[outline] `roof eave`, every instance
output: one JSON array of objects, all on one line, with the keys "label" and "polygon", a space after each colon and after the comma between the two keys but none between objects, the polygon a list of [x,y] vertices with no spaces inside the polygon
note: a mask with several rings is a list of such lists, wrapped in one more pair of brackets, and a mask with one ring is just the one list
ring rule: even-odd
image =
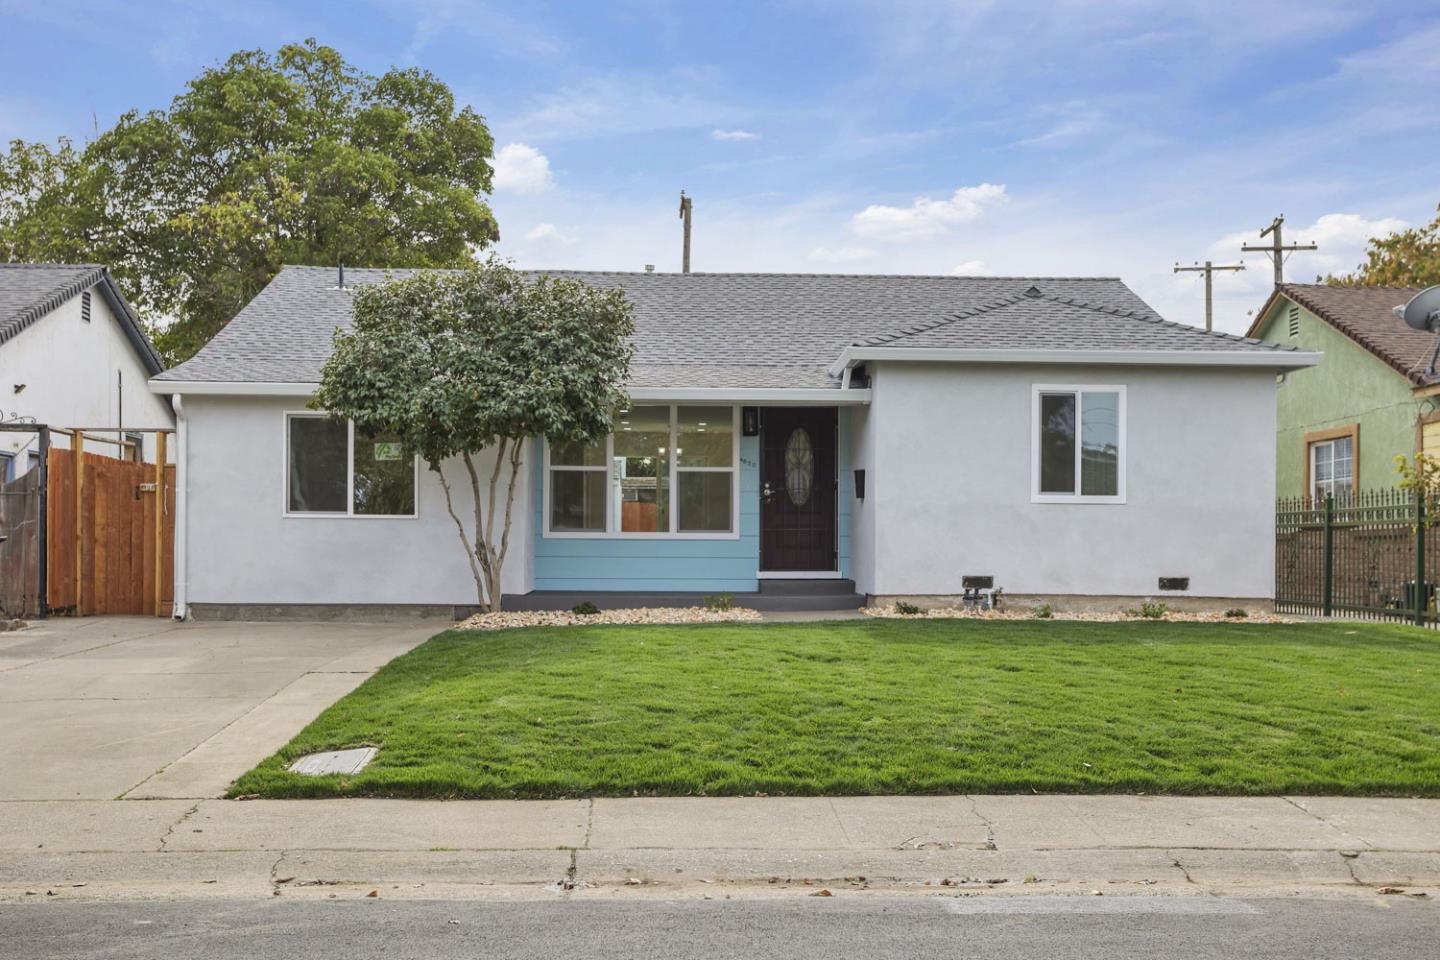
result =
[{"label": "roof eave", "polygon": [[1321,362],[1323,354],[1293,351],[1057,350],[891,347],[853,346],[844,350],[829,370],[832,376],[840,376],[845,370],[867,361],[978,363],[1016,363],[1166,366],[1261,367],[1276,370],[1288,370],[1314,366]]},{"label": "roof eave", "polygon": [[[633,401],[673,401],[709,403],[836,405],[862,405],[870,402],[871,395],[868,389],[808,388],[710,388],[678,387],[631,387],[627,392]],[[194,381],[154,379],[149,381],[150,392],[158,394],[269,397],[308,397],[313,395],[319,384],[294,382],[218,381]]]}]

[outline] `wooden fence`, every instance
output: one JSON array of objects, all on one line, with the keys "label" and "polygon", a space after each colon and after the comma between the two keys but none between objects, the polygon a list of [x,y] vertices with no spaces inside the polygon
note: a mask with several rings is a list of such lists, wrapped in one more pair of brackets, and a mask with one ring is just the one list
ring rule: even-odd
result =
[{"label": "wooden fence", "polygon": [[168,615],[173,598],[174,467],[125,461],[88,453],[81,454],[82,470],[77,470],[76,455],[68,449],[51,448],[48,463],[48,604],[52,612],[85,615],[99,614]]},{"label": "wooden fence", "polygon": [[6,618],[28,618],[40,615],[40,572],[41,542],[39,470],[32,470],[17,478],[0,484],[0,589],[0,611]]}]

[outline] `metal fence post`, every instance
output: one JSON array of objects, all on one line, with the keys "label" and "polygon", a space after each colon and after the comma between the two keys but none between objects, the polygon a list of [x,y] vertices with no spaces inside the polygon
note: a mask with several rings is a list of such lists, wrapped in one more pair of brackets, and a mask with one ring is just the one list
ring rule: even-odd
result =
[{"label": "metal fence post", "polygon": [[1333,568],[1334,564],[1333,551],[1334,505],[1333,494],[1327,493],[1325,497],[1323,516],[1322,550],[1323,556],[1322,615],[1329,618],[1332,614],[1333,586]]},{"label": "metal fence post", "polygon": [[1425,580],[1425,541],[1426,509],[1424,491],[1416,491],[1415,526],[1415,584],[1413,601],[1414,605],[1414,622],[1418,625],[1424,626],[1427,610],[1427,592]]}]

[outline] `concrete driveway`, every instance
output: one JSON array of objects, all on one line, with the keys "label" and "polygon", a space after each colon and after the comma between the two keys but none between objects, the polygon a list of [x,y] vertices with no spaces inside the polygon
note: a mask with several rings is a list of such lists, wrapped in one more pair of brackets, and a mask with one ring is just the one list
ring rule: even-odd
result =
[{"label": "concrete driveway", "polygon": [[17,633],[0,633],[0,800],[58,800],[132,798],[201,798],[222,795],[230,782],[290,739],[301,728],[381,666],[448,625],[444,624],[177,623],[151,618],[54,618]]}]

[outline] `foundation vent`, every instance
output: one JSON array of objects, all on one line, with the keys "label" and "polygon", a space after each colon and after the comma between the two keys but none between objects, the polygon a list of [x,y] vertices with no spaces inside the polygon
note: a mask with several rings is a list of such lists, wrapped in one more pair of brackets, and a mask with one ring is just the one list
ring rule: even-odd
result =
[{"label": "foundation vent", "polygon": [[1158,581],[1159,590],[1164,591],[1184,591],[1189,590],[1190,578],[1186,577],[1160,577]]},{"label": "foundation vent", "polygon": [[993,589],[994,585],[994,575],[966,575],[962,577],[962,587],[966,589]]}]

